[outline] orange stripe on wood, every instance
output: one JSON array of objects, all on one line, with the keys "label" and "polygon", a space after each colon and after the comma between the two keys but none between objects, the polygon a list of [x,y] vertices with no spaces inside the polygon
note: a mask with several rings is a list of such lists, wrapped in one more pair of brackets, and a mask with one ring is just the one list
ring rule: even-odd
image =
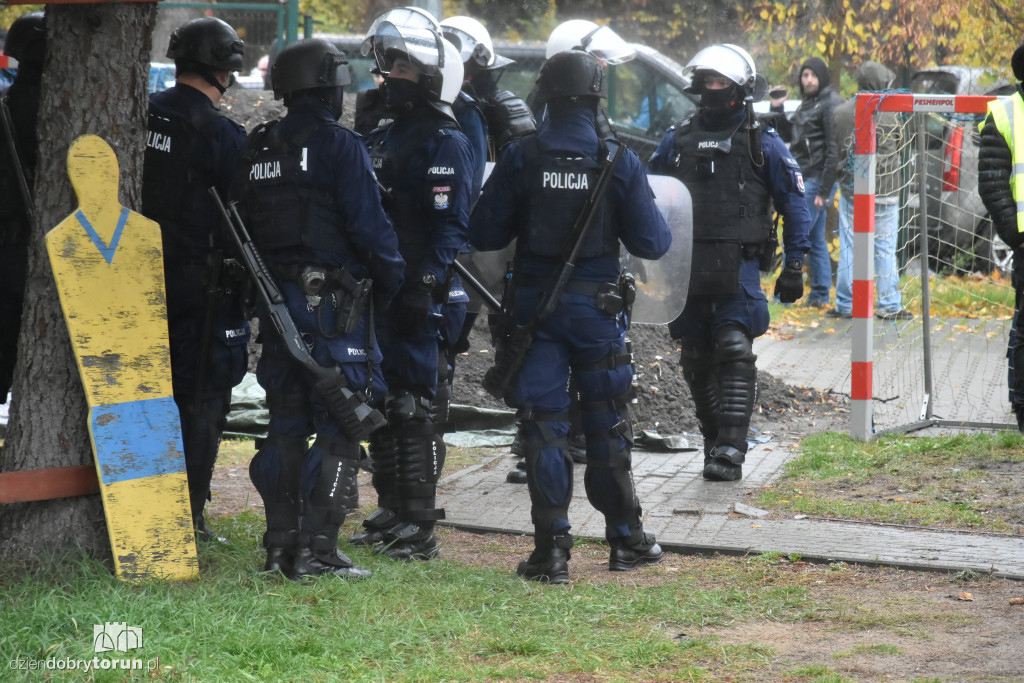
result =
[{"label": "orange stripe on wood", "polygon": [[0,504],[37,501],[79,496],[100,493],[95,465],[90,465],[29,470],[0,473]]}]

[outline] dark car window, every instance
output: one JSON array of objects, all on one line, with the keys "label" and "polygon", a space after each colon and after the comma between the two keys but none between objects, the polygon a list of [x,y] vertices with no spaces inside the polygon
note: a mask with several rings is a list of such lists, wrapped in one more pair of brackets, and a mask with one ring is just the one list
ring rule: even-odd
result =
[{"label": "dark car window", "polygon": [[959,79],[955,74],[944,72],[924,72],[913,75],[910,84],[910,91],[917,94],[956,94],[958,90]]},{"label": "dark car window", "polygon": [[608,113],[617,128],[629,133],[660,138],[669,126],[687,116],[696,109],[696,105],[675,84],[665,81],[663,76],[640,60],[635,60],[610,69]]}]

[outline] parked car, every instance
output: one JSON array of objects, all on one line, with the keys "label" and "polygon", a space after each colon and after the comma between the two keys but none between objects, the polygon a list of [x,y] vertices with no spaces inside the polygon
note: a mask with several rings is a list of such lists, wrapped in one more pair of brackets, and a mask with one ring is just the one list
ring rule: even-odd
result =
[{"label": "parked car", "polygon": [[[977,190],[977,166],[979,137],[977,126],[984,118],[983,114],[949,116],[929,115],[926,120],[925,163],[930,267],[937,272],[1009,272],[1013,253],[997,237]],[[942,66],[919,71],[912,76],[909,90],[918,94],[987,95],[1004,96],[1012,94],[1014,86],[1006,80],[992,75],[991,70],[965,66]],[[916,183],[911,185],[903,224],[908,225],[909,253],[917,253],[919,199]],[[909,150],[916,168],[917,154],[915,145]]]}]

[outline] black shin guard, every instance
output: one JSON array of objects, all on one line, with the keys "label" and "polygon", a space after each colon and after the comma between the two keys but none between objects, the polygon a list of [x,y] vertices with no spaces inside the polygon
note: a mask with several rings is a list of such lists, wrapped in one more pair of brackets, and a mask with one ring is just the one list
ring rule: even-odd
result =
[{"label": "black shin guard", "polygon": [[755,400],[756,386],[756,357],[753,353],[751,339],[741,328],[726,325],[715,333],[715,354],[721,393],[720,425],[718,443],[722,447],[716,451],[716,456],[725,454],[736,466],[743,463],[747,449],[747,435]]},{"label": "black shin guard", "polygon": [[398,502],[397,485],[398,447],[394,432],[388,424],[371,434],[369,441],[369,455],[373,468],[372,483],[378,497],[378,507],[391,510],[397,509]]},{"label": "black shin guard", "polygon": [[417,524],[425,531],[433,530],[434,522],[444,518],[444,511],[436,508],[436,483],[440,479],[446,452],[442,441],[436,433],[434,424],[428,418],[403,421],[395,429],[398,446],[398,489],[400,501],[399,516],[400,521]]}]

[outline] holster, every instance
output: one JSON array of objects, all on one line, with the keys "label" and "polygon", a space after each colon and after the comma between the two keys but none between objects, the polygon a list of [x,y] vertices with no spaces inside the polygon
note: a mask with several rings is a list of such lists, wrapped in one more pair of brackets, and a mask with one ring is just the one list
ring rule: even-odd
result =
[{"label": "holster", "polygon": [[351,334],[357,327],[362,313],[369,299],[372,289],[372,280],[368,278],[356,279],[344,268],[328,268],[310,265],[305,267],[299,275],[298,281],[311,307],[320,305],[322,297],[329,296],[336,313],[334,330],[321,330],[327,336],[332,337]]}]

